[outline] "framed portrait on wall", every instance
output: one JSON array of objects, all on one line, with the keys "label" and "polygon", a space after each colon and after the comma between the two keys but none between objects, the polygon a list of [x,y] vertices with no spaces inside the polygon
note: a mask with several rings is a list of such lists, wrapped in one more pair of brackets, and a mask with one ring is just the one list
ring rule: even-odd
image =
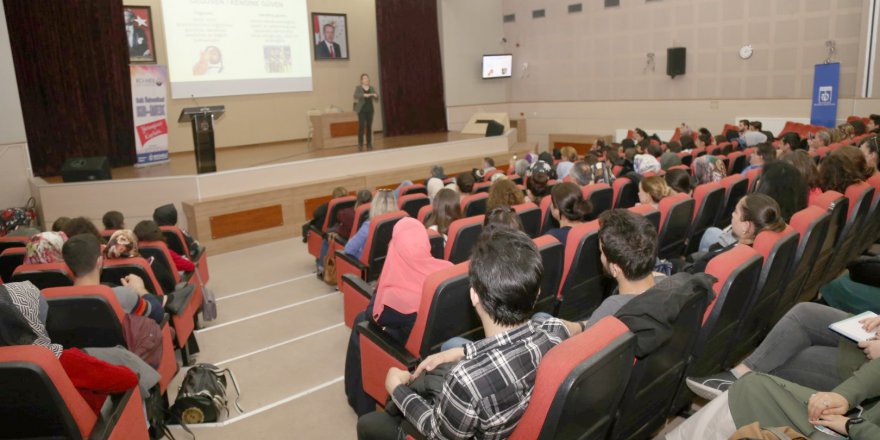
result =
[{"label": "framed portrait on wall", "polygon": [[124,6],[124,19],[130,63],[156,63],[156,58],[155,41],[153,31],[153,23],[151,13],[151,8],[148,6]]},{"label": "framed portrait on wall", "polygon": [[314,60],[349,60],[349,52],[347,34],[347,21],[346,14],[320,13],[312,13],[312,22],[314,38]]}]

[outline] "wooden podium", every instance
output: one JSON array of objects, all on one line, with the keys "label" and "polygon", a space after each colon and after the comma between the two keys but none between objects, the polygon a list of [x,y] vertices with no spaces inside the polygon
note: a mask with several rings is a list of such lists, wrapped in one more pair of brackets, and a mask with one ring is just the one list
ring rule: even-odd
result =
[{"label": "wooden podium", "polygon": [[313,133],[310,151],[313,151],[330,148],[336,148],[357,145],[358,119],[358,115],[354,112],[336,112],[310,116]]}]

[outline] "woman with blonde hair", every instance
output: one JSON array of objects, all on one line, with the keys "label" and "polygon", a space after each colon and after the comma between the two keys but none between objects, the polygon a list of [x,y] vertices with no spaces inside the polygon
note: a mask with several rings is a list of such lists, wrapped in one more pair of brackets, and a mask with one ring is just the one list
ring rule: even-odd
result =
[{"label": "woman with blonde hair", "polygon": [[398,210],[397,205],[397,201],[392,190],[388,189],[379,189],[371,203],[369,218],[361,224],[358,230],[348,241],[344,249],[345,253],[360,260],[369,233],[371,220],[376,217]]},{"label": "woman with blonde hair", "polygon": [[649,205],[656,209],[657,209],[660,201],[664,198],[674,194],[675,192],[667,183],[663,176],[653,176],[643,179],[639,184],[639,202],[642,204]]}]

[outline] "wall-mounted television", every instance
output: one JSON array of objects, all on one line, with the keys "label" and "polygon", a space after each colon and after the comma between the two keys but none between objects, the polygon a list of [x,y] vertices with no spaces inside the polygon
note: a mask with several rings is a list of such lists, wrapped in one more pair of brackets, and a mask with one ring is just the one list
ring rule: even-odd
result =
[{"label": "wall-mounted television", "polygon": [[482,64],[482,79],[506,78],[512,76],[512,54],[493,54],[489,55],[483,55]]}]

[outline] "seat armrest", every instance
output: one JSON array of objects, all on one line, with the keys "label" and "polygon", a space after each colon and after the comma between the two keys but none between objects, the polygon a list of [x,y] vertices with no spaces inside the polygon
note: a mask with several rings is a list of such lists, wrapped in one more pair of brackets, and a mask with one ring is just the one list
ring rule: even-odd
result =
[{"label": "seat armrest", "polygon": [[374,289],[370,285],[370,284],[359,277],[352,274],[345,274],[342,278],[343,283],[351,286],[353,292],[355,292],[363,296],[368,299],[370,299],[373,297]]},{"label": "seat armrest", "polygon": [[335,242],[340,245],[345,246],[347,243],[348,239],[345,238],[340,236],[337,233],[336,239],[335,237]]},{"label": "seat armrest", "polygon": [[336,251],[336,259],[343,259],[344,261],[362,271],[365,271],[369,268],[365,265],[358,259],[346,253],[342,250],[343,251]]},{"label": "seat armrest", "polygon": [[419,363],[419,359],[411,355],[402,344],[397,341],[385,332],[375,323],[368,319],[368,320],[357,325],[357,331],[378,346],[378,347],[404,365],[410,370],[414,369]]},{"label": "seat armrest", "polygon": [[[98,415],[99,416],[89,436],[89,440],[102,440],[110,438],[117,424],[120,420],[135,391],[137,384],[134,388],[130,389],[123,393],[115,394],[109,396],[110,406],[109,411],[100,411]],[[141,406],[140,401],[136,405]]]}]

